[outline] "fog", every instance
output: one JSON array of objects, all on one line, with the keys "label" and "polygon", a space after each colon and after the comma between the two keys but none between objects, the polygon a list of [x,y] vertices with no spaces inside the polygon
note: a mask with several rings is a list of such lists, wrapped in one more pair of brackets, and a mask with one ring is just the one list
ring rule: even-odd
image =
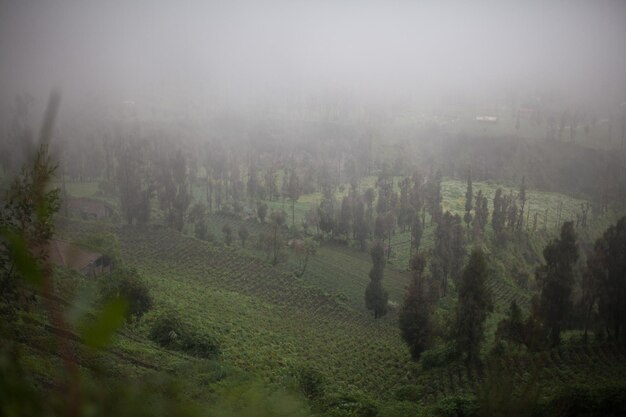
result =
[{"label": "fog", "polygon": [[614,416],[626,406],[626,0],[222,0],[0,0],[0,416],[95,416],[100,415],[261,416]]},{"label": "fog", "polygon": [[353,103],[426,103],[451,95],[480,101],[503,97],[512,91],[554,93],[574,101],[610,106],[621,103],[626,95],[626,3],[619,1],[522,1],[438,2],[432,1],[212,2],[114,2],[5,1],[0,8],[0,99],[4,108],[11,103],[14,94],[30,93],[40,105],[53,86],[63,90],[65,106],[71,106],[75,98],[97,95],[116,101],[152,101],[168,108],[194,104],[205,108],[296,107],[311,100],[349,100]]}]

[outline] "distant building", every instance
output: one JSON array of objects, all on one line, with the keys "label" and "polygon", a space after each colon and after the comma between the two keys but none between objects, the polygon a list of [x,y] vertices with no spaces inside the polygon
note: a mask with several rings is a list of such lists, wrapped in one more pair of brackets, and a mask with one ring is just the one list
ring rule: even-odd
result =
[{"label": "distant building", "polygon": [[70,198],[66,201],[68,212],[71,214],[86,220],[99,220],[110,217],[114,211],[110,205],[101,201],[84,198]]},{"label": "distant building", "polygon": [[101,275],[110,272],[112,267],[110,259],[106,256],[102,254],[84,249],[67,241],[57,240],[51,240],[45,250],[49,262],[54,265],[61,266],[72,269],[88,277],[93,278]]},{"label": "distant building", "polygon": [[498,117],[496,116],[476,116],[475,120],[482,123],[497,123],[498,121]]}]

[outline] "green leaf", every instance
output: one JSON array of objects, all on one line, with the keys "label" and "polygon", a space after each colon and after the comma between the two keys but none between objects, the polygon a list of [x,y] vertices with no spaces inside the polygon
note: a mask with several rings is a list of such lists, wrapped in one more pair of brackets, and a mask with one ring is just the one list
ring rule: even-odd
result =
[{"label": "green leaf", "polygon": [[32,284],[39,286],[42,281],[42,274],[36,260],[30,251],[24,239],[20,235],[6,230],[2,230],[1,234],[6,238],[13,253],[13,260],[17,272]]},{"label": "green leaf", "polygon": [[99,349],[104,347],[109,344],[111,339],[115,332],[124,322],[128,304],[126,300],[122,298],[115,298],[105,304],[101,311],[97,315],[93,321],[85,326],[82,331],[82,336],[86,345],[95,349]]}]

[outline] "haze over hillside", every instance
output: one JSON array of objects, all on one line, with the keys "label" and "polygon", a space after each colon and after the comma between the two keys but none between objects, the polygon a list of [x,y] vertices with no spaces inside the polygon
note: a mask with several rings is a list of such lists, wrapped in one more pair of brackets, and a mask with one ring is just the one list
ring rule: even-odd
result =
[{"label": "haze over hillside", "polygon": [[194,2],[110,2],[5,2],[0,17],[0,49],[4,54],[0,67],[0,88],[3,106],[17,93],[30,92],[41,104],[52,85],[60,87],[66,97],[65,106],[76,104],[71,99],[93,94],[117,101],[153,101],[164,107],[195,106],[211,109],[229,108],[264,111],[270,108],[303,107],[319,101],[326,103],[406,107],[451,97],[490,106],[514,92],[563,95],[576,104],[597,105],[603,110],[626,99],[626,29],[624,23],[626,7],[622,1],[562,1],[410,2],[406,1],[324,2]]},{"label": "haze over hillside", "polygon": [[626,415],[626,0],[559,0],[411,1],[405,0],[183,1],[0,0],[0,416],[361,417],[621,417]]}]

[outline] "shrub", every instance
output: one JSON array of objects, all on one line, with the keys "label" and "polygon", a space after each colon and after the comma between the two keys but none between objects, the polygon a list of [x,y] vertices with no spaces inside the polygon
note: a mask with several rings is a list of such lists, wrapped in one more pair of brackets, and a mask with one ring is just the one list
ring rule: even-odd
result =
[{"label": "shrub", "polygon": [[212,358],[217,356],[221,352],[217,341],[208,335],[195,333],[183,333],[181,340],[181,350],[197,357],[206,358]]},{"label": "shrub", "polygon": [[218,341],[208,335],[195,332],[184,324],[178,316],[172,312],[168,312],[157,317],[152,326],[150,333],[150,339],[163,347],[182,351],[194,356],[202,358],[212,358],[216,356],[220,353],[220,349]]},{"label": "shrub", "polygon": [[431,350],[424,351],[421,356],[421,364],[423,370],[428,370],[437,367],[447,366],[451,360],[456,359],[456,353],[454,349],[448,346],[441,349]]},{"label": "shrub", "polygon": [[194,233],[195,237],[201,240],[207,240],[208,230],[206,223],[202,220],[200,220],[195,223],[194,228]]},{"label": "shrub", "polygon": [[478,415],[478,405],[475,397],[467,396],[452,396],[443,398],[438,403],[431,414],[440,417],[472,417]]},{"label": "shrub", "polygon": [[157,318],[153,324],[150,333],[150,339],[163,347],[178,347],[175,345],[180,345],[180,337],[183,333],[183,326],[179,318],[174,314],[170,312],[159,316]]},{"label": "shrub", "polygon": [[295,376],[300,390],[308,399],[313,400],[319,399],[323,396],[325,383],[323,375],[319,371],[308,365],[306,365],[299,368],[295,371]]},{"label": "shrub", "polygon": [[412,402],[417,403],[424,397],[424,394],[421,386],[415,385],[403,385],[395,391],[395,398],[400,401],[408,401]]},{"label": "shrub", "polygon": [[102,277],[100,284],[100,290],[102,301],[118,297],[125,299],[128,303],[127,316],[127,320],[137,320],[152,308],[153,300],[147,287],[140,277],[138,272],[134,269],[119,269],[109,276]]}]

